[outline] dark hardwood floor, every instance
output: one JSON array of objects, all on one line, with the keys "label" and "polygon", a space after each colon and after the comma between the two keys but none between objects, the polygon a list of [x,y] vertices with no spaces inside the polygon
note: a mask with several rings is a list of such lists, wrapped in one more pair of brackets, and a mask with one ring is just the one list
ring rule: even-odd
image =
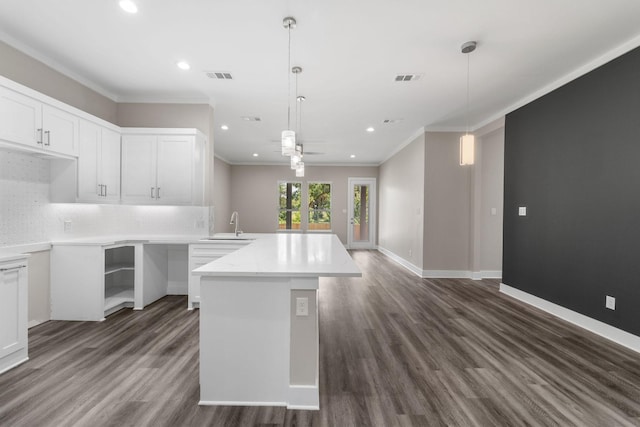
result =
[{"label": "dark hardwood floor", "polygon": [[320,291],[320,341],[321,411],[291,411],[276,407],[198,407],[198,311],[186,311],[186,297],[168,296],[142,311],[123,310],[98,323],[53,321],[30,329],[30,361],[0,376],[0,426],[278,426],[282,425],[353,426],[607,426],[640,425],[640,355],[498,293],[497,281],[433,280],[418,279],[377,252],[355,251],[352,255],[363,271],[363,279],[322,279]]}]

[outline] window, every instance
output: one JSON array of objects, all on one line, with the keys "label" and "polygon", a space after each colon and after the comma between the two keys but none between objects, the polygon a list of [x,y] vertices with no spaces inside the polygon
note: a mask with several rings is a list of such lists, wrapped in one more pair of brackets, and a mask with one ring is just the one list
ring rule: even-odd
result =
[{"label": "window", "polygon": [[301,205],[301,183],[291,182],[279,182],[279,206],[278,229],[285,230],[296,230],[300,229],[301,219],[301,215],[300,211]]},{"label": "window", "polygon": [[309,183],[308,190],[308,230],[331,230],[331,183]]}]

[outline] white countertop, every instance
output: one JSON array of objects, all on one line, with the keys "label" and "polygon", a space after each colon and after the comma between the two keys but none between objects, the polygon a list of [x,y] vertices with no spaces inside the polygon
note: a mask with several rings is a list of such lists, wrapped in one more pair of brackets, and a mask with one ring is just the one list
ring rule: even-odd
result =
[{"label": "white countertop", "polygon": [[265,234],[248,245],[234,252],[194,270],[194,273],[203,276],[246,276],[279,277],[285,276],[292,277],[361,277],[360,271],[338,238],[331,234]]},{"label": "white countertop", "polygon": [[30,256],[27,254],[23,254],[11,253],[5,252],[7,253],[0,252],[0,262],[8,262],[13,261],[24,260],[28,258]]},{"label": "white countertop", "polygon": [[154,244],[188,244],[213,242],[221,240],[252,240],[257,239],[270,234],[249,233],[241,234],[237,239],[233,233],[218,233],[210,238],[200,235],[142,235],[102,236],[96,236],[80,238],[73,238],[66,240],[57,240],[52,242],[53,245],[90,245],[105,246],[117,244],[137,243]]}]

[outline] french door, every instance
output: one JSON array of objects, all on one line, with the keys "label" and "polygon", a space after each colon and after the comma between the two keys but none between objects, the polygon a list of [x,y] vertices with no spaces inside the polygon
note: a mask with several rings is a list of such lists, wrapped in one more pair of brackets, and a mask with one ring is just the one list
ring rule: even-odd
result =
[{"label": "french door", "polygon": [[376,178],[352,178],[348,178],[349,197],[348,206],[348,249],[375,249],[376,245],[375,233],[376,229],[376,220],[375,216],[376,208]]}]

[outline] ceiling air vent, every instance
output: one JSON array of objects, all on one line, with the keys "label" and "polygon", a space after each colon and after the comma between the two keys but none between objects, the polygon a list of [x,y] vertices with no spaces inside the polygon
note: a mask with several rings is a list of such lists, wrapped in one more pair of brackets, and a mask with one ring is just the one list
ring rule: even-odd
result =
[{"label": "ceiling air vent", "polygon": [[395,76],[395,81],[398,82],[406,82],[419,80],[422,76],[422,74],[402,74]]},{"label": "ceiling air vent", "polygon": [[233,78],[230,72],[225,72],[205,71],[205,73],[208,78],[215,79],[228,80],[232,80]]},{"label": "ceiling air vent", "polygon": [[257,116],[241,116],[241,119],[245,121],[254,122],[261,122],[261,118]]},{"label": "ceiling air vent", "polygon": [[400,122],[404,119],[385,119],[384,121],[383,119],[383,124],[395,124]]}]

